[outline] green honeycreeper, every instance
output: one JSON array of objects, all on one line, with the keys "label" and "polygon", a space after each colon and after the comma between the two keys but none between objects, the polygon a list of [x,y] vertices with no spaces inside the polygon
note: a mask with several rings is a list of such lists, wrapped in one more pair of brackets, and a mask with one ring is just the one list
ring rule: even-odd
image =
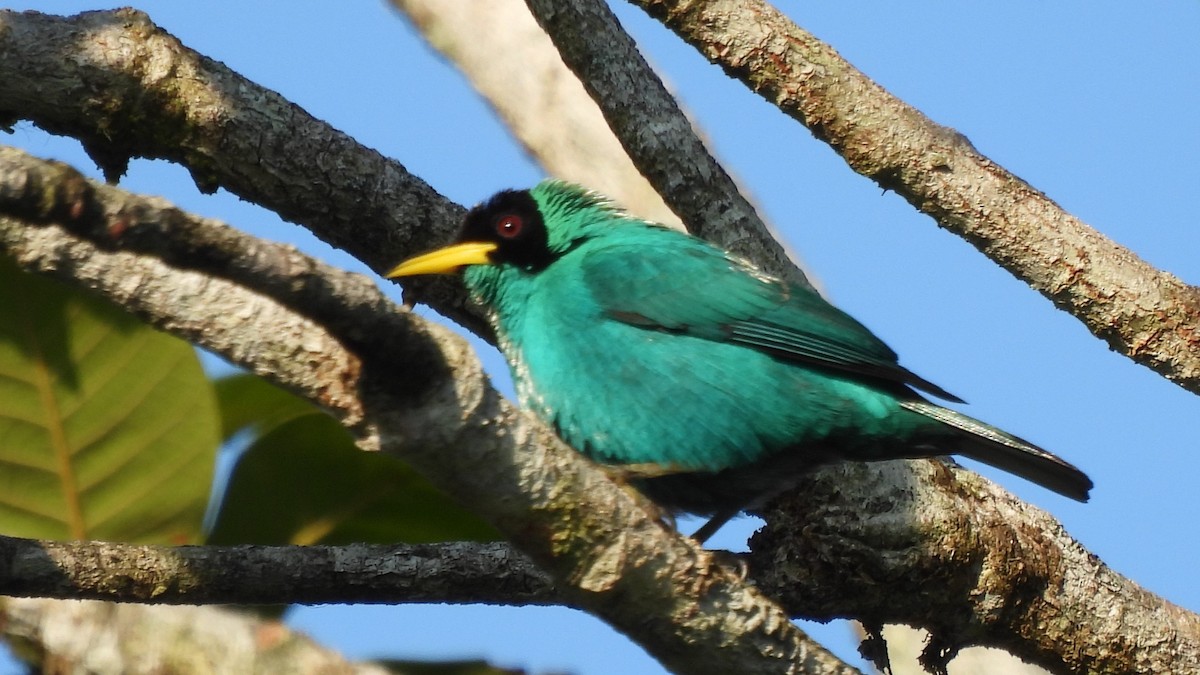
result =
[{"label": "green honeycreeper", "polygon": [[503,191],[468,212],[458,243],[401,263],[387,277],[454,272],[462,268],[465,286],[486,309],[512,373],[521,406],[534,411],[569,444],[596,462],[620,468],[645,495],[665,508],[712,517],[696,536],[702,541],[733,515],[787,488],[800,472],[837,460],[867,461],[960,454],[1015,474],[1075,500],[1086,501],[1093,482],[1079,469],[1041,448],[970,417],[927,401],[917,390],[957,403],[961,400],[899,365],[896,354],[861,324],[811,290],[764,273],[746,261],[696,237],[632,217],[600,195],[564,181],[547,180],[528,190]]}]

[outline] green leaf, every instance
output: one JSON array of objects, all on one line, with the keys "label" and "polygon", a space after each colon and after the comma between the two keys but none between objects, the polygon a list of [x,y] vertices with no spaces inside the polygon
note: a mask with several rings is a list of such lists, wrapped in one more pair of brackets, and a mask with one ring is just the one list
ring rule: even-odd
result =
[{"label": "green leaf", "polygon": [[214,383],[222,424],[222,440],[227,442],[240,432],[248,431],[260,436],[281,423],[316,410],[312,404],[255,375],[247,373],[239,373],[217,379]]},{"label": "green leaf", "polygon": [[211,384],[204,375],[194,349],[188,343],[155,331],[111,303],[49,279],[23,272],[8,258],[0,257],[0,532],[17,536],[59,539],[95,539],[163,543],[189,542],[198,539],[211,481],[218,439],[217,418]]},{"label": "green leaf", "polygon": [[387,455],[357,450],[349,433],[332,418],[314,408],[312,412],[275,426],[251,445],[234,467],[217,519],[208,541],[212,544],[252,543],[269,544],[421,543],[454,540],[495,540],[499,535],[488,525],[452,501],[404,463]]}]

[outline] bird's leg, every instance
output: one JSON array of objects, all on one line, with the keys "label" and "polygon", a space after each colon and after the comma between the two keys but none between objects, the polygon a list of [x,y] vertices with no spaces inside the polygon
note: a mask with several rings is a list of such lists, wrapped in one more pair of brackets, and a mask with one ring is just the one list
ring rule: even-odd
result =
[{"label": "bird's leg", "polygon": [[732,509],[720,511],[713,515],[707,522],[694,532],[691,536],[696,542],[702,544],[722,527],[731,519],[739,513],[741,509]]},{"label": "bird's leg", "polygon": [[[614,481],[624,485],[629,485],[631,481],[649,479],[691,472],[692,470],[677,466],[651,463],[640,463],[636,464],[602,465],[602,467]],[[742,510],[741,507],[718,512],[690,536],[698,543],[702,544]],[[673,529],[676,529],[674,515],[665,509],[655,505],[652,509],[664,523]]]}]

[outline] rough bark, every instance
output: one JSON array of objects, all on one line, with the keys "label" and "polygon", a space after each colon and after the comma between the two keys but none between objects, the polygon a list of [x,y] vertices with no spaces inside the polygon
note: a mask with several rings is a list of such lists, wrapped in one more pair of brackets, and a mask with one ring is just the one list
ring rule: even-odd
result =
[{"label": "rough bark", "polygon": [[418,545],[278,546],[189,546],[171,547],[102,542],[72,542],[42,541],[0,536],[0,595],[164,604],[242,604],[405,603],[564,604],[550,578],[525,556],[505,543],[458,543]]},{"label": "rough bark", "polygon": [[[924,461],[839,465],[811,477],[772,508],[765,528],[754,537],[751,567],[759,587],[778,597],[790,613],[820,619],[849,615],[869,624],[899,623],[926,628],[932,635],[921,660],[930,668],[942,667],[963,645],[984,644],[1000,648],[1055,672],[1120,673],[1200,672],[1200,618],[1121,577],[1069,536],[1050,515],[1022,502],[977,475]],[[932,491],[912,488],[927,482],[947,488]]]},{"label": "rough bark", "polygon": [[896,192],[944,228],[963,237],[990,258],[1076,318],[1113,349],[1195,393],[1200,393],[1200,290],[1154,268],[1065,211],[1045,195],[978,152],[963,135],[935,123],[883,89],[825,45],[762,0],[634,0],[732,76],[806,126],[819,139],[829,144],[855,171]]},{"label": "rough bark", "polygon": [[[78,138],[111,182],[119,179],[131,157],[167,159],[186,168],[204,193],[223,188],[311,230],[317,237],[347,251],[379,272],[405,257],[443,244],[456,234],[465,209],[440,195],[400,165],[312,116],[277,93],[254,84],[224,66],[189,49],[137,11],[128,9],[60,17],[33,12],[0,12],[0,128],[24,118],[51,132]],[[466,294],[456,280],[444,278],[414,283],[406,289],[414,301],[427,302],[466,327],[487,335],[485,324],[466,308]]]},{"label": "rough bark", "polygon": [[113,673],[159,675],[171,673],[194,675],[225,673],[288,673],[320,675],[385,675],[394,672],[378,664],[351,662],[276,621],[243,615],[218,607],[173,607],[62,600],[0,598],[0,612],[11,647],[34,662],[43,673]]}]

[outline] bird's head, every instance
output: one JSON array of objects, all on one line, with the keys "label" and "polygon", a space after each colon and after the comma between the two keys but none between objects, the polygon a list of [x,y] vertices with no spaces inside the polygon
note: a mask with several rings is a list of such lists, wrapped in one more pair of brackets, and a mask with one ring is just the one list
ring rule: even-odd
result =
[{"label": "bird's head", "polygon": [[[632,220],[626,214],[601,195],[576,185],[549,179],[528,190],[508,190],[498,193],[469,211],[460,234],[454,244],[406,260],[385,275],[390,278],[428,274],[451,274],[464,267],[483,266],[502,268],[525,274],[536,274],[590,238],[600,235],[615,224]],[[468,270],[468,286],[474,275]]]}]

